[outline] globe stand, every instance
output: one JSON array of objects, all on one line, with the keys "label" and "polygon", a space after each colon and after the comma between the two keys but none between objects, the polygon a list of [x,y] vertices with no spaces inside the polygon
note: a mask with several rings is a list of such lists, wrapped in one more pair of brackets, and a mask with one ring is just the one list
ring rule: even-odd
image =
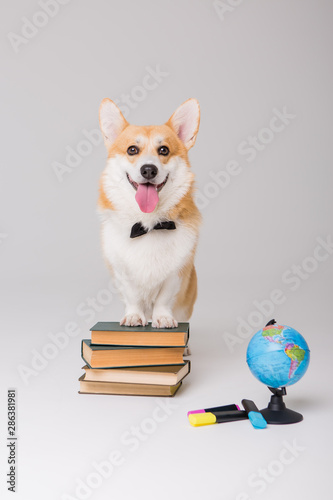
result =
[{"label": "globe stand", "polygon": [[283,400],[283,396],[287,394],[286,388],[276,389],[277,388],[268,387],[273,394],[267,408],[260,410],[260,412],[263,416],[268,424],[288,424],[295,423],[299,422],[303,420],[303,416],[299,413],[294,411],[287,408]]}]

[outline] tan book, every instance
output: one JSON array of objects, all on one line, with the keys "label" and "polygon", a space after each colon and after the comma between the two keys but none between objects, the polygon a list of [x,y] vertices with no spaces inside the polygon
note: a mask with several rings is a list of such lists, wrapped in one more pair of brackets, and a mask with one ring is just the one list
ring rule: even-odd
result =
[{"label": "tan book", "polygon": [[89,394],[112,395],[126,395],[149,396],[174,396],[182,383],[181,381],[174,385],[139,384],[134,384],[106,382],[88,381],[85,380],[85,374],[79,378],[80,386],[79,394]]},{"label": "tan book", "polygon": [[91,368],[110,368],[119,367],[142,366],[184,364],[183,355],[185,347],[163,347],[159,348],[149,347],[133,347],[119,346],[93,345],[89,339],[84,339],[82,342],[82,357],[86,364]]},{"label": "tan book", "polygon": [[189,323],[179,323],[177,327],[173,328],[153,328],[151,323],[143,327],[134,327],[122,326],[117,322],[97,322],[91,329],[91,344],[108,345],[137,346],[178,347],[187,345],[189,337]]},{"label": "tan book", "polygon": [[102,369],[91,369],[86,364],[83,368],[85,371],[85,381],[106,382],[122,383],[141,384],[170,385],[175,385],[187,375],[190,371],[190,362],[188,359],[184,365],[149,366],[141,367],[122,368]]}]

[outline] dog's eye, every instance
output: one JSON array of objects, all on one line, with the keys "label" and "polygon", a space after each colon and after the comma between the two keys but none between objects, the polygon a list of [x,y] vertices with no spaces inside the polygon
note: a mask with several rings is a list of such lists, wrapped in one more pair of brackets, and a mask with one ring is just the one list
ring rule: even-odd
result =
[{"label": "dog's eye", "polygon": [[127,151],[128,155],[135,155],[139,153],[139,148],[136,146],[132,146],[128,147]]},{"label": "dog's eye", "polygon": [[169,148],[166,146],[160,146],[158,150],[158,154],[165,156],[167,156],[169,153]]}]

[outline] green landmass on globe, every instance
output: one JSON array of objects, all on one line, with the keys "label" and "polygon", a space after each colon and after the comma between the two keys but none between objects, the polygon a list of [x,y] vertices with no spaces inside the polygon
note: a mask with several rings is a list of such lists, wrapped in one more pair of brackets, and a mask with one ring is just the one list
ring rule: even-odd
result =
[{"label": "green landmass on globe", "polygon": [[263,328],[262,335],[263,337],[267,338],[267,340],[278,343],[282,344],[282,342],[284,338],[282,332],[284,328],[285,327],[279,326],[277,325],[276,329],[274,326],[270,326]]},{"label": "green landmass on globe", "polygon": [[271,326],[264,327],[262,331],[262,336],[270,342],[277,343],[283,345],[285,354],[290,358],[289,379],[292,378],[295,372],[300,365],[304,359],[305,355],[305,350],[298,345],[287,341],[283,335],[284,327],[279,325],[269,325]]}]

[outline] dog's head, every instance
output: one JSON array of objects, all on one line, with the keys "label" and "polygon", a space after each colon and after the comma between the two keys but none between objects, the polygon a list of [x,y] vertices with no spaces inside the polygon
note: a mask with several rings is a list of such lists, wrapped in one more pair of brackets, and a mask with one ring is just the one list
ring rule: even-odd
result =
[{"label": "dog's head", "polygon": [[199,127],[200,113],[199,105],[197,99],[189,99],[178,108],[164,125],[156,126],[139,126],[131,125],[126,121],[118,107],[109,99],[104,99],[101,104],[99,116],[101,129],[106,147],[108,151],[108,164],[103,176],[103,188],[106,196],[113,206],[119,209],[129,208],[146,213],[169,210],[187,193],[193,183],[193,176],[191,172],[187,152],[194,145]]}]

